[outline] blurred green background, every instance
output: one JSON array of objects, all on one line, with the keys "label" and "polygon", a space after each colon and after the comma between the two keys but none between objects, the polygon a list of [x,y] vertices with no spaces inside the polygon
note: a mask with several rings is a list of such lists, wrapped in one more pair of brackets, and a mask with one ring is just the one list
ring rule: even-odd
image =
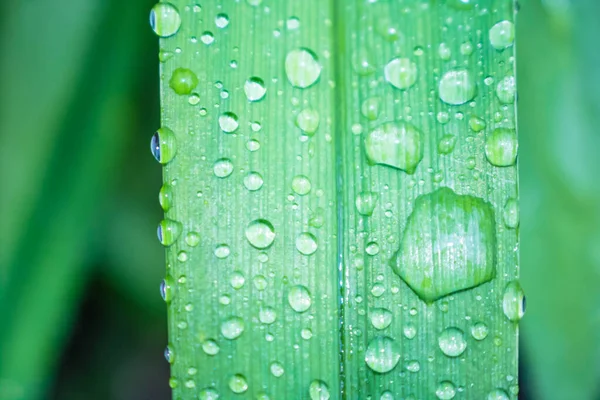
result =
[{"label": "blurred green background", "polygon": [[[164,272],[163,251],[154,234],[162,214],[156,198],[161,181],[160,168],[149,153],[149,139],[159,120],[157,41],[147,23],[153,0],[4,0],[0,20],[0,209],[2,225],[0,247],[0,399],[169,399],[168,366],[161,353],[166,343],[166,309],[157,289]],[[517,41],[519,98],[522,283],[528,295],[528,310],[521,327],[521,399],[575,400],[600,399],[600,45],[600,4],[594,0],[531,0],[520,3]]]}]

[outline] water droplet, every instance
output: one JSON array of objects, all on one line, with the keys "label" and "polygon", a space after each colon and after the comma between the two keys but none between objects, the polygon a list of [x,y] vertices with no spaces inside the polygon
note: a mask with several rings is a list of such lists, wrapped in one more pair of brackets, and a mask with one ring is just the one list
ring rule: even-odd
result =
[{"label": "water droplet", "polygon": [[243,183],[247,190],[252,191],[256,191],[262,188],[263,184],[263,179],[260,173],[254,171],[250,171],[244,178]]},{"label": "water droplet", "polygon": [[204,352],[208,355],[213,356],[219,353],[220,349],[220,347],[215,340],[210,339],[206,340],[202,343],[202,348]]},{"label": "water droplet", "polygon": [[330,400],[330,394],[328,385],[324,381],[320,380],[313,380],[309,386],[309,395],[311,400]]},{"label": "water droplet", "polygon": [[396,41],[400,38],[402,34],[396,26],[394,22],[398,21],[394,18],[383,17],[379,18],[375,27],[376,32],[380,35],[386,40],[390,42]]},{"label": "water droplet", "polygon": [[449,400],[454,398],[456,394],[456,390],[454,385],[449,381],[443,381],[437,386],[436,391],[436,396],[441,400]]},{"label": "water droplet", "polygon": [[303,175],[298,175],[293,178],[292,183],[292,190],[296,193],[300,195],[305,195],[309,193],[311,189],[311,183],[308,177],[307,177]]},{"label": "water droplet", "polygon": [[416,198],[414,209],[408,220],[400,248],[392,260],[392,268],[415,292],[424,301],[431,302],[454,292],[475,287],[492,279],[495,275],[496,251],[496,240],[495,219],[492,205],[479,198],[466,195],[458,195],[448,188],[441,188],[433,192]]},{"label": "water droplet", "polygon": [[369,75],[376,71],[376,69],[372,61],[373,58],[369,50],[362,48],[353,54],[353,67],[355,71],[358,75],[365,76]]},{"label": "water droplet", "polygon": [[221,326],[221,332],[223,336],[227,339],[232,340],[236,339],[244,333],[245,325],[244,321],[241,317],[233,316],[225,320],[224,320]]},{"label": "water droplet", "polygon": [[245,282],[245,277],[242,273],[238,271],[234,271],[231,276],[230,281],[230,285],[231,285],[233,289],[238,290],[242,288],[244,286]]},{"label": "water droplet", "polygon": [[187,234],[185,240],[186,244],[191,247],[195,247],[199,244],[200,240],[200,235],[196,232],[192,231]]},{"label": "water droplet", "polygon": [[487,137],[485,145],[485,153],[488,160],[493,166],[502,167],[510,166],[515,164],[518,150],[518,143],[515,129],[497,128]]},{"label": "water droplet", "polygon": [[462,70],[453,70],[445,73],[441,79],[439,85],[439,95],[441,100],[446,103],[452,105],[461,105],[475,98],[477,86],[470,72],[464,69]]},{"label": "water droplet", "polygon": [[232,392],[238,394],[246,392],[248,389],[248,384],[245,377],[240,374],[236,374],[231,376],[228,382],[228,385]]},{"label": "water droplet", "polygon": [[392,312],[385,308],[376,308],[371,311],[371,322],[373,326],[377,329],[381,330],[387,328],[391,324],[392,320]]},{"label": "water droplet", "polygon": [[177,148],[176,143],[176,138],[174,133],[171,129],[164,127],[158,129],[152,137],[151,142],[151,150],[152,154],[157,161],[162,164],[166,164],[172,160],[175,156]]},{"label": "water droplet", "polygon": [[501,103],[505,104],[509,104],[513,103],[515,99],[516,87],[516,81],[514,76],[507,76],[501,80],[498,84],[496,88],[496,94]]},{"label": "water droplet", "polygon": [[285,69],[289,82],[295,87],[302,88],[306,88],[314,84],[320,76],[322,67],[318,61],[316,55],[310,50],[305,48],[301,48],[290,51],[287,55],[285,61]]},{"label": "water droplet", "polygon": [[163,219],[159,224],[157,229],[157,233],[158,239],[161,244],[166,247],[170,246],[175,243],[181,234],[182,229],[182,225],[180,222],[168,219]]},{"label": "water droplet", "polygon": [[308,232],[302,232],[296,240],[296,247],[298,251],[304,255],[308,256],[314,254],[317,250],[318,246],[317,242],[317,238],[312,234]]},{"label": "water droplet", "polygon": [[375,164],[383,164],[403,170],[409,174],[413,173],[423,157],[423,153],[424,147],[422,141],[422,133],[414,126],[404,122],[389,122],[381,125],[370,132],[365,140],[365,148],[367,157],[369,161]]},{"label": "water droplet", "polygon": [[214,36],[211,31],[207,31],[203,32],[200,38],[200,39],[205,45],[209,45],[213,43],[214,41]]},{"label": "water droplet", "polygon": [[367,99],[362,103],[361,108],[361,112],[364,117],[372,121],[377,119],[380,113],[381,101],[381,97],[372,97]]},{"label": "water droplet", "polygon": [[175,6],[167,2],[159,2],[151,9],[150,16],[150,25],[153,31],[160,37],[168,37],[177,33],[181,24],[181,18],[179,12]]},{"label": "water droplet", "polygon": [[171,364],[174,362],[175,358],[174,353],[171,349],[170,346],[167,346],[164,351],[164,356],[166,361],[170,364]]},{"label": "water droplet", "polygon": [[270,370],[273,376],[277,377],[281,377],[284,373],[285,372],[284,368],[282,364],[278,362],[274,362],[270,364]]},{"label": "water droplet", "polygon": [[299,28],[300,24],[300,20],[296,17],[290,17],[286,22],[286,26],[288,30],[295,30]]},{"label": "water droplet", "polygon": [[160,50],[158,54],[158,58],[161,63],[164,63],[169,60],[174,56],[174,53],[170,51],[162,50]]},{"label": "water droplet", "polygon": [[250,152],[254,152],[260,149],[260,143],[259,141],[255,139],[251,139],[246,143],[246,147]]},{"label": "water droplet", "polygon": [[395,341],[391,338],[386,336],[377,336],[369,342],[365,355],[365,361],[368,367],[374,371],[380,373],[386,373],[394,369],[398,363],[400,358],[400,352],[399,347]]},{"label": "water droplet", "polygon": [[457,328],[451,327],[446,329],[442,332],[438,338],[438,343],[440,348],[445,355],[449,357],[458,357],[466,350],[467,344],[463,331]]},{"label": "water droplet", "polygon": [[216,15],[215,20],[215,24],[218,28],[222,29],[228,26],[229,24],[229,19],[228,15],[223,13],[220,13]]},{"label": "water droplet", "polygon": [[258,249],[265,249],[271,246],[276,236],[274,228],[272,224],[268,221],[264,219],[258,219],[249,223],[246,229],[245,234],[247,239],[252,246]]},{"label": "water droplet", "polygon": [[261,323],[266,324],[271,324],[275,322],[277,315],[277,314],[274,308],[266,306],[260,308],[259,313],[259,319]]},{"label": "water droplet", "polygon": [[469,120],[469,125],[471,129],[475,132],[479,132],[486,128],[486,124],[484,120],[478,117],[474,116],[472,116]]},{"label": "water droplet", "polygon": [[311,306],[312,302],[311,295],[308,289],[304,286],[300,285],[295,285],[297,286],[292,287],[288,295],[288,301],[292,309],[297,312],[301,313],[307,311]]},{"label": "water droplet", "polygon": [[473,44],[470,42],[466,42],[462,44],[461,43],[460,50],[462,55],[468,56],[472,54],[473,50]]},{"label": "water droplet", "polygon": [[518,281],[511,281],[506,287],[504,291],[502,307],[503,305],[503,311],[505,315],[510,321],[517,322],[522,318],[525,312],[525,295],[523,289]]},{"label": "water droplet", "polygon": [[187,95],[191,94],[198,84],[198,79],[195,73],[189,69],[185,68],[177,68],[172,72],[171,78],[169,82],[169,86],[179,95]]},{"label": "water droplet", "polygon": [[408,339],[413,339],[416,335],[417,331],[416,327],[412,324],[409,323],[404,326],[403,331],[404,336]]},{"label": "water droplet", "polygon": [[305,328],[301,330],[301,337],[305,340],[309,340],[311,339],[313,335],[312,330],[308,328]]},{"label": "water droplet", "polygon": [[173,283],[171,277],[167,276],[166,278],[161,281],[160,288],[160,293],[162,298],[166,303],[170,303],[171,300],[173,296]]},{"label": "water droplet", "polygon": [[504,390],[500,389],[495,389],[488,393],[486,400],[510,400],[509,396]]},{"label": "water droplet", "polygon": [[161,207],[165,212],[169,211],[172,205],[172,197],[173,199],[172,191],[172,187],[168,183],[164,183],[159,192],[159,203]]},{"label": "water droplet", "polygon": [[265,95],[267,90],[264,82],[261,78],[257,77],[252,77],[245,81],[244,89],[247,99],[251,102],[255,102],[263,99]]},{"label": "water droplet", "polygon": [[510,21],[505,20],[497,23],[490,28],[489,34],[490,42],[496,50],[502,50],[512,45],[515,37],[514,24]]},{"label": "water droplet", "polygon": [[233,171],[234,166],[230,159],[226,158],[221,158],[216,161],[213,166],[213,171],[215,176],[219,178],[225,178],[231,175]]},{"label": "water droplet", "polygon": [[304,108],[298,115],[296,119],[296,125],[308,136],[312,136],[317,130],[319,126],[320,121],[320,117],[318,111],[312,108]]},{"label": "water droplet", "polygon": [[438,145],[438,152],[445,155],[449,154],[454,150],[456,142],[456,136],[448,134],[446,135],[445,135],[439,140]]},{"label": "water droplet", "polygon": [[474,324],[471,328],[471,335],[472,335],[474,339],[479,341],[483,340],[487,337],[488,333],[488,329],[487,325],[481,322],[479,322]]},{"label": "water droplet", "polygon": [[355,202],[356,207],[358,212],[362,215],[367,216],[372,216],[373,212],[379,197],[377,193],[373,192],[360,192],[357,196]]},{"label": "water droplet", "polygon": [[218,400],[220,396],[218,392],[215,389],[211,388],[205,388],[199,392],[199,400]]},{"label": "water droplet", "polygon": [[375,242],[371,242],[369,243],[368,243],[365,249],[365,251],[368,255],[373,256],[377,255],[379,253],[380,249],[379,245]]},{"label": "water droplet", "polygon": [[450,48],[447,44],[442,42],[439,46],[438,51],[438,53],[441,59],[445,61],[449,60],[451,57],[452,53]]},{"label": "water droplet", "polygon": [[247,4],[251,6],[255,6],[255,7],[260,5],[261,4],[263,0],[246,0]]},{"label": "water droplet", "polygon": [[266,279],[263,275],[256,275],[253,280],[254,285],[256,289],[260,291],[265,290],[268,285],[268,283]]},{"label": "water droplet", "polygon": [[519,215],[518,201],[514,198],[509,198],[505,204],[503,212],[503,216],[504,222],[506,227],[513,229],[518,228],[520,220]]},{"label": "water droplet", "polygon": [[415,373],[420,371],[420,363],[416,360],[411,360],[410,362],[409,360],[405,366],[405,368],[410,372],[411,372]]},{"label": "water droplet", "polygon": [[237,115],[232,112],[225,112],[219,116],[218,122],[220,127],[223,132],[228,133],[233,133],[238,129],[239,125],[238,119]]},{"label": "water droplet", "polygon": [[408,58],[395,58],[386,65],[384,69],[384,75],[387,82],[398,89],[405,90],[409,88],[415,84],[417,77],[417,65]]}]

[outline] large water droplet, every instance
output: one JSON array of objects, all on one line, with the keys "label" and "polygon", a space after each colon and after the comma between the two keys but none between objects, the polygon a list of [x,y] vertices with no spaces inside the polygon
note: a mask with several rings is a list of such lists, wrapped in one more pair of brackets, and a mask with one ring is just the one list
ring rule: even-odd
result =
[{"label": "large water droplet", "polygon": [[371,311],[371,321],[373,326],[377,329],[381,330],[387,328],[391,324],[392,320],[392,312],[385,308],[376,308]]},{"label": "large water droplet", "polygon": [[289,82],[294,86],[300,88],[306,88],[314,84],[320,76],[322,67],[318,61],[316,55],[310,50],[305,48],[301,48],[290,51],[287,55],[285,61],[285,69]]},{"label": "large water droplet", "polygon": [[398,89],[405,90],[415,84],[417,77],[417,65],[408,58],[395,58],[386,65],[384,69],[384,75],[387,82]]},{"label": "large water droplet", "polygon": [[236,339],[244,333],[245,325],[244,321],[241,317],[233,316],[222,322],[221,328],[221,332],[223,336],[227,339],[232,340]]},{"label": "large water droplet", "polygon": [[167,2],[159,2],[151,9],[150,16],[150,23],[151,27],[156,34],[161,37],[168,37],[177,33],[181,24],[181,18],[179,12],[175,6]]},{"label": "large water droplet", "polygon": [[268,221],[264,219],[258,219],[249,223],[246,229],[245,234],[247,239],[252,246],[258,249],[265,249],[271,246],[276,236],[274,228],[272,224]]},{"label": "large water droplet", "polygon": [[253,171],[251,171],[245,176],[243,182],[244,182],[244,186],[250,191],[256,191],[262,188],[263,184],[263,178],[260,173]]},{"label": "large water droplet", "polygon": [[162,164],[166,164],[172,160],[175,156],[177,148],[176,143],[176,138],[174,133],[171,129],[164,127],[158,129],[151,139],[151,152],[155,159]]},{"label": "large water droplet", "polygon": [[169,86],[179,95],[187,95],[191,94],[198,84],[198,79],[195,73],[189,69],[185,68],[177,68],[172,72],[171,78],[169,82]]},{"label": "large water droplet", "polygon": [[442,332],[438,338],[438,343],[440,348],[445,355],[449,357],[458,357],[466,350],[467,344],[465,337],[464,332],[457,328],[451,327],[446,329]]},{"label": "large water droplet", "polygon": [[372,215],[379,197],[377,193],[373,192],[360,192],[357,196],[355,202],[356,207],[358,212],[362,215],[366,216],[370,216]]},{"label": "large water droplet", "polygon": [[507,76],[501,80],[498,84],[496,88],[496,94],[501,103],[508,104],[513,103],[515,99],[516,87],[516,81],[514,76]]},{"label": "large water droplet", "polygon": [[458,195],[448,188],[441,188],[433,192],[416,198],[414,209],[407,222],[400,248],[392,260],[392,268],[424,301],[431,302],[454,292],[475,287],[495,277],[496,245],[495,219],[492,206],[480,198],[466,195]]},{"label": "large water droplet", "polygon": [[504,20],[506,21],[500,21],[490,28],[489,34],[490,42],[494,48],[498,50],[502,50],[512,45],[515,37],[514,24],[510,21]]},{"label": "large water droplet", "polygon": [[168,219],[163,219],[159,224],[157,230],[157,236],[159,241],[162,245],[167,247],[173,245],[181,234],[182,229],[182,225],[180,222]]},{"label": "large water droplet", "polygon": [[264,82],[261,78],[257,77],[252,77],[245,81],[244,91],[248,100],[252,102],[258,101],[264,98],[267,90]]},{"label": "large water droplet", "polygon": [[228,133],[233,133],[238,129],[239,125],[238,119],[237,115],[232,112],[225,112],[219,116],[218,122],[220,127],[223,132]]},{"label": "large water droplet", "polygon": [[518,228],[520,220],[519,214],[518,203],[517,199],[513,198],[509,198],[505,204],[503,212],[503,216],[504,222],[506,227],[513,229]]},{"label": "large water droplet", "polygon": [[307,177],[303,175],[296,175],[292,180],[292,190],[296,193],[303,196],[309,193],[311,189],[311,183],[308,177]]},{"label": "large water droplet", "polygon": [[292,309],[297,312],[301,313],[307,311],[311,306],[312,302],[311,295],[308,289],[304,286],[300,285],[295,285],[297,286],[292,287],[288,295],[288,301]]},{"label": "large water droplet", "polygon": [[487,336],[489,331],[487,325],[481,322],[479,322],[474,324],[471,328],[471,335],[472,335],[474,339],[479,341],[484,340]]},{"label": "large water droplet", "polygon": [[502,305],[505,316],[510,320],[516,322],[522,318],[525,312],[525,295],[523,289],[518,281],[511,281],[506,287],[504,292]]},{"label": "large water droplet", "polygon": [[446,103],[452,105],[458,105],[463,104],[471,100],[475,97],[477,86],[470,72],[463,69],[461,70],[453,70],[444,74],[439,84],[439,95],[441,100]]},{"label": "large water droplet", "polygon": [[504,390],[500,389],[495,389],[488,393],[486,400],[510,400],[509,396]]},{"label": "large water droplet", "polygon": [[370,120],[376,120],[380,113],[381,101],[381,97],[372,97],[367,99],[362,103],[361,108],[361,112],[363,116]]},{"label": "large water droplet", "polygon": [[493,166],[503,167],[510,166],[515,164],[518,151],[518,144],[516,132],[515,130],[506,128],[497,128],[487,137],[485,145],[485,153],[488,160]]},{"label": "large water droplet", "polygon": [[320,117],[318,111],[312,108],[304,108],[298,115],[296,119],[296,125],[308,136],[312,136],[317,130],[319,126],[320,122]]},{"label": "large water droplet", "polygon": [[313,380],[309,386],[309,395],[311,400],[330,400],[330,394],[328,385],[324,381],[320,380]]},{"label": "large water droplet", "polygon": [[219,178],[225,178],[231,175],[233,171],[234,167],[232,161],[227,158],[221,158],[216,161],[213,166],[213,171],[215,176]]},{"label": "large water droplet", "polygon": [[204,388],[206,389],[202,389],[199,393],[199,400],[218,400],[220,396],[219,392],[212,388]]},{"label": "large water droplet", "polygon": [[243,375],[239,374],[236,374],[231,376],[228,382],[228,385],[231,391],[237,394],[243,393],[247,391],[248,389],[248,384],[246,379]]},{"label": "large water droplet", "polygon": [[400,358],[400,352],[398,344],[391,338],[386,336],[377,336],[369,342],[365,355],[365,361],[368,367],[374,371],[380,373],[386,373],[394,369],[398,363]]},{"label": "large water droplet", "polygon": [[303,232],[297,237],[296,242],[296,247],[298,251],[304,255],[308,256],[314,254],[318,248],[317,239],[314,235],[308,232]]},{"label": "large water droplet", "polygon": [[423,157],[423,151],[422,134],[417,128],[410,124],[403,122],[389,122],[381,125],[370,132],[365,139],[365,146],[366,154],[370,162],[377,164],[381,164],[391,166],[403,170],[408,173],[412,174]]},{"label": "large water droplet", "polygon": [[436,396],[441,400],[450,400],[454,398],[456,394],[456,390],[454,385],[452,382],[448,381],[444,381],[440,382],[436,389]]}]

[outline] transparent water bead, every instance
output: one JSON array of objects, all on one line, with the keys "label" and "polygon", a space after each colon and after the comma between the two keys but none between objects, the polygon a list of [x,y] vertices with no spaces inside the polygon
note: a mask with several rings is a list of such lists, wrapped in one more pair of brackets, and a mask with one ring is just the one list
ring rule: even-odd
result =
[{"label": "transparent water bead", "polygon": [[216,15],[215,20],[215,24],[217,28],[222,29],[228,26],[230,21],[228,15],[223,13],[220,13]]},{"label": "transparent water bead", "polygon": [[169,85],[177,95],[190,95],[197,86],[199,82],[197,77],[194,72],[187,68],[176,68],[173,72],[169,81]]},{"label": "transparent water bead", "polygon": [[509,396],[504,390],[500,389],[495,389],[488,393],[487,397],[486,395],[486,400],[510,400]]},{"label": "transparent water bead", "polygon": [[232,316],[222,322],[221,327],[221,332],[223,336],[227,339],[232,340],[236,339],[242,335],[245,329],[245,324],[243,319],[236,316]]},{"label": "transparent water bead", "polygon": [[414,173],[416,168],[422,159],[424,149],[421,132],[414,126],[405,122],[399,121],[384,123],[370,132],[365,139],[365,148],[367,157],[371,163],[385,165],[400,169],[410,174]]},{"label": "transparent water bead", "polygon": [[163,354],[166,361],[170,364],[171,364],[174,362],[175,358],[174,352],[171,350],[170,346],[167,346],[165,349]]},{"label": "transparent water bead", "polygon": [[489,33],[489,37],[491,45],[497,50],[502,50],[513,45],[515,36],[514,24],[510,21],[505,20],[497,23],[490,28]]},{"label": "transparent water bead", "polygon": [[265,306],[260,308],[259,313],[259,319],[261,323],[269,325],[275,322],[277,317],[277,314],[274,308],[267,306]]},{"label": "transparent water bead", "polygon": [[457,357],[461,355],[465,351],[467,346],[467,342],[465,338],[464,332],[457,328],[451,327],[446,329],[442,332],[438,338],[438,343],[440,348],[445,355],[449,357]]},{"label": "transparent water bead", "polygon": [[311,307],[312,303],[311,294],[309,290],[304,286],[300,285],[296,285],[289,290],[288,297],[288,302],[293,310],[297,312],[302,313],[306,311]]},{"label": "transparent water bead", "polygon": [[370,216],[372,215],[378,200],[379,196],[376,192],[360,192],[356,197],[355,203],[357,210],[361,215],[366,216]]},{"label": "transparent water bead", "polygon": [[161,188],[159,192],[159,203],[162,209],[166,212],[170,210],[172,206],[173,192],[171,184],[165,183]]},{"label": "transparent water bead", "polygon": [[518,151],[518,144],[516,132],[515,130],[506,128],[497,128],[486,138],[485,149],[486,159],[493,165],[499,167],[504,167],[511,166],[515,164]]},{"label": "transparent water bead", "polygon": [[157,230],[157,236],[159,241],[162,245],[166,247],[170,246],[174,244],[181,234],[183,227],[181,223],[177,221],[169,219],[163,219],[159,224]]},{"label": "transparent water bead", "polygon": [[248,384],[246,379],[243,375],[239,374],[235,374],[230,377],[230,378],[228,382],[228,385],[231,391],[237,394],[243,393],[247,391],[248,389]]},{"label": "transparent water bead", "polygon": [[167,127],[163,127],[158,129],[152,137],[150,146],[152,154],[157,161],[163,165],[168,163],[175,157],[177,149],[177,144],[175,135],[173,131]]},{"label": "transparent water bead", "polygon": [[223,132],[228,133],[233,133],[238,129],[239,125],[238,118],[236,114],[232,112],[225,112],[219,116],[218,120],[219,126]]},{"label": "transparent water bead", "polygon": [[385,329],[391,324],[393,315],[391,311],[385,308],[375,308],[370,312],[371,318],[371,322],[374,327],[379,330]]},{"label": "transparent water bead", "polygon": [[265,249],[271,246],[276,236],[274,228],[272,224],[268,221],[264,219],[256,219],[248,224],[245,233],[247,239],[252,246],[258,249]]},{"label": "transparent water bead", "polygon": [[281,377],[285,372],[284,368],[282,364],[278,362],[274,362],[270,364],[270,371],[273,376],[277,377]]},{"label": "transparent water bead", "polygon": [[459,70],[452,70],[445,73],[441,79],[439,85],[439,97],[444,102],[451,105],[461,105],[471,100],[475,97],[477,87],[474,79],[471,73],[465,69],[461,69]]},{"label": "transparent water bead", "polygon": [[304,48],[291,50],[287,55],[285,61],[285,69],[288,80],[295,87],[302,88],[306,88],[316,83],[320,76],[322,68],[321,64],[318,62],[317,57],[311,50]]},{"label": "transparent water bead", "polygon": [[320,380],[313,380],[309,386],[309,395],[311,400],[330,400],[330,394],[328,385],[324,381]]},{"label": "transparent water bead", "polygon": [[221,397],[220,396],[219,392],[212,388],[205,388],[200,391],[198,395],[199,400],[217,400]]},{"label": "transparent water bead", "polygon": [[170,303],[172,299],[173,295],[173,282],[171,277],[169,276],[168,276],[160,282],[160,293],[161,297],[166,303]]},{"label": "transparent water bead", "polygon": [[456,389],[453,383],[449,381],[443,381],[438,384],[438,385],[435,393],[438,399],[443,400],[450,400],[454,398],[456,394]]},{"label": "transparent water bead", "polygon": [[361,114],[366,118],[372,121],[377,119],[379,117],[381,104],[381,97],[372,97],[363,101],[361,108]]},{"label": "transparent water bead", "polygon": [[503,296],[502,305],[504,314],[510,321],[517,322],[522,318],[525,312],[525,294],[519,282],[515,280],[507,284]]},{"label": "transparent water bead", "polygon": [[181,25],[181,17],[179,11],[173,4],[166,2],[160,2],[153,6],[150,12],[150,25],[153,31],[160,37],[169,37],[177,33]]},{"label": "transparent water bead", "polygon": [[292,180],[292,190],[299,195],[303,196],[308,194],[310,192],[311,188],[311,182],[309,178],[304,175],[296,175]]},{"label": "transparent water bead", "polygon": [[261,100],[265,97],[267,90],[264,82],[261,78],[257,77],[252,77],[245,81],[244,87],[244,91],[249,102],[256,102]]},{"label": "transparent water bead", "polygon": [[213,172],[216,177],[221,178],[225,178],[231,175],[233,171],[234,167],[232,161],[227,158],[221,158],[216,161],[213,165]]},{"label": "transparent water bead", "polygon": [[202,348],[204,352],[208,355],[213,356],[219,353],[220,349],[220,347],[215,340],[210,339],[206,340],[202,343]]},{"label": "transparent water bead", "polygon": [[392,268],[413,290],[420,298],[427,302],[432,302],[442,297],[461,290],[472,288],[491,280],[495,275],[496,254],[497,250],[496,239],[495,219],[492,205],[479,198],[466,195],[459,195],[448,188],[441,188],[433,192],[418,197],[403,234],[400,248],[391,261]]},{"label": "transparent water bead", "polygon": [[483,340],[488,336],[489,330],[486,324],[481,322],[479,322],[474,324],[471,328],[471,334],[474,339],[479,341]]},{"label": "transparent water bead", "polygon": [[503,217],[504,223],[507,228],[514,229],[518,227],[520,222],[518,203],[517,199],[513,198],[509,198],[506,202],[503,211]]},{"label": "transparent water bead", "polygon": [[368,367],[372,370],[379,373],[386,373],[394,369],[398,363],[400,358],[400,352],[398,344],[392,338],[385,336],[378,336],[373,339],[370,342],[365,353],[365,361]]},{"label": "transparent water bead", "polygon": [[297,116],[296,121],[296,125],[302,130],[305,135],[310,136],[314,135],[318,128],[320,123],[320,117],[319,113],[316,109],[312,108],[304,108]]},{"label": "transparent water bead", "polygon": [[439,140],[438,145],[438,152],[445,155],[449,154],[454,150],[456,142],[456,136],[450,134],[446,134],[448,135],[445,135]]},{"label": "transparent water bead", "polygon": [[247,190],[252,191],[256,191],[262,188],[263,184],[263,178],[261,174],[257,172],[253,171],[250,171],[244,178],[243,183]]},{"label": "transparent water bead", "polygon": [[516,81],[514,76],[507,76],[502,79],[498,84],[496,88],[496,94],[501,103],[506,104],[510,104],[514,103],[516,94]]},{"label": "transparent water bead", "polygon": [[299,252],[304,255],[309,256],[313,254],[317,251],[318,247],[317,238],[311,233],[307,232],[303,232],[297,237],[296,242],[296,247]]},{"label": "transparent water bead", "polygon": [[384,76],[387,82],[398,89],[405,90],[414,85],[417,79],[417,65],[408,58],[394,58],[384,67]]}]

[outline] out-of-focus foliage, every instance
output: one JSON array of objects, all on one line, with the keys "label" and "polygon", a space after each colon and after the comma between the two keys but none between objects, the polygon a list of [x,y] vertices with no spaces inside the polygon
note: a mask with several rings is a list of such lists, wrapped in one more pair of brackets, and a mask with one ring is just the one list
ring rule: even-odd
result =
[{"label": "out-of-focus foliage", "polygon": [[[161,214],[155,197],[160,185],[160,170],[148,152],[148,140],[158,123],[157,41],[146,22],[152,0],[9,0],[3,3],[0,32],[0,165],[2,187],[0,199],[0,320],[0,399],[168,399],[167,366],[161,355],[166,339],[165,308],[156,290],[164,271],[163,253],[153,233]],[[594,1],[534,0],[522,2],[517,24],[521,187],[522,279],[530,305],[522,324],[522,351],[525,369],[521,379],[523,399],[598,399],[600,313],[596,309],[600,293],[600,158],[596,154],[600,146],[600,60],[596,42],[600,34],[600,4]]]}]

